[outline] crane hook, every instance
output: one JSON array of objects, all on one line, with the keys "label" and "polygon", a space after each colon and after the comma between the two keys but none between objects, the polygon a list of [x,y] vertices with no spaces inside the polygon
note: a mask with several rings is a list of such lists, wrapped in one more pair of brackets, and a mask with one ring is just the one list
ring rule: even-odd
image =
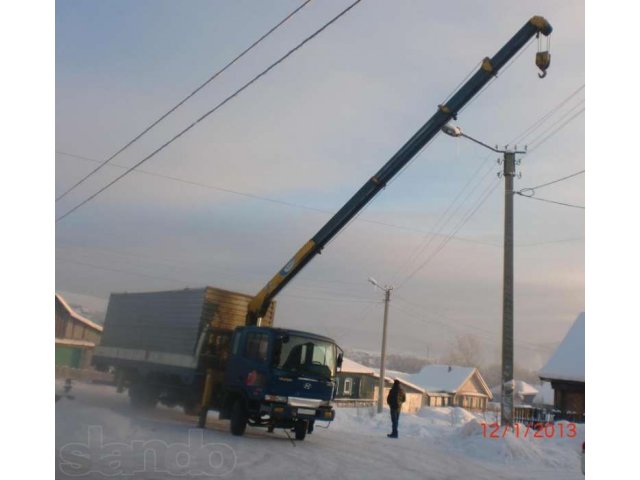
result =
[{"label": "crane hook", "polygon": [[535,60],[536,66],[543,72],[538,74],[539,78],[543,78],[546,77],[548,67],[549,68],[551,56],[549,51],[544,51],[540,52],[537,52]]}]

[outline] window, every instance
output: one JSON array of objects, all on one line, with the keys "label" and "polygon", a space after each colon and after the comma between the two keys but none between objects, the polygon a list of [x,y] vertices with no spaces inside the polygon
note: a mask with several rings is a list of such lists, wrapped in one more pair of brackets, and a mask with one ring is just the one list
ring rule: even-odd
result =
[{"label": "window", "polygon": [[335,373],[335,365],[336,353],[334,344],[315,339],[292,335],[288,335],[277,340],[274,346],[273,365],[277,368],[287,371],[298,372],[303,371],[307,374],[315,374],[325,378],[330,379]]},{"label": "window", "polygon": [[346,378],[344,381],[343,389],[343,393],[346,395],[351,395],[352,393],[352,385],[353,383],[351,378]]},{"label": "window", "polygon": [[233,342],[232,353],[235,355],[239,353],[239,349],[240,341],[242,336],[240,333],[236,333],[233,338]]},{"label": "window", "polygon": [[248,333],[245,350],[245,357],[260,362],[266,362],[267,358],[268,342],[268,335],[264,333]]}]

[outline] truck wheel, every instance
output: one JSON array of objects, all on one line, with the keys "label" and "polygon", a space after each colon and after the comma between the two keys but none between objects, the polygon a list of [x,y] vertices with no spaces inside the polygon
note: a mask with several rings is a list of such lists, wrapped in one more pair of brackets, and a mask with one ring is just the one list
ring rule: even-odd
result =
[{"label": "truck wheel", "polygon": [[300,441],[304,440],[306,435],[308,426],[307,427],[307,422],[303,420],[298,420],[295,424],[294,431],[295,429],[295,438]]},{"label": "truck wheel", "polygon": [[206,422],[208,414],[208,408],[203,406],[198,416],[198,428],[202,428],[202,429],[206,427]]},{"label": "truck wheel", "polygon": [[231,414],[230,429],[231,433],[236,436],[242,436],[246,430],[247,422],[247,414],[246,409],[241,399],[237,399],[233,405]]},{"label": "truck wheel", "polygon": [[138,384],[134,384],[129,387],[129,395],[131,407],[137,410],[145,410],[154,408],[156,406],[158,399],[156,394],[144,385]]},{"label": "truck wheel", "polygon": [[201,413],[202,409],[202,407],[199,403],[193,402],[188,402],[183,405],[183,411],[185,415],[192,416],[197,416]]},{"label": "truck wheel", "polygon": [[307,432],[307,434],[311,434],[313,432],[314,428],[314,422],[315,421],[311,420],[308,425]]}]

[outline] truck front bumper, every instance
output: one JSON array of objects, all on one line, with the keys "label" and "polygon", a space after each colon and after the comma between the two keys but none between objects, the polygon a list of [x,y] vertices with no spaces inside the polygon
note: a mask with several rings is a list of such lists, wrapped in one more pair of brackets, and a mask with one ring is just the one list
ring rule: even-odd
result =
[{"label": "truck front bumper", "polygon": [[335,410],[329,406],[322,406],[315,408],[293,406],[282,403],[264,404],[261,409],[261,413],[269,415],[274,421],[279,422],[288,420],[293,421],[300,419],[309,421],[313,420],[324,421],[332,421],[335,417]]}]

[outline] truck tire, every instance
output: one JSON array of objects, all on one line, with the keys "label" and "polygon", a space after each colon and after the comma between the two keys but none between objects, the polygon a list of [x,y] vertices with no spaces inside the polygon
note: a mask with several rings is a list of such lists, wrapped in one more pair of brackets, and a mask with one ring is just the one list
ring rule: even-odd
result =
[{"label": "truck tire", "polygon": [[197,423],[198,428],[202,428],[202,429],[206,427],[206,422],[208,414],[208,408],[203,406],[198,416],[198,425]]},{"label": "truck tire", "polygon": [[131,407],[137,410],[146,410],[155,408],[158,398],[154,392],[144,384],[132,384],[129,388],[129,398]]},{"label": "truck tire", "polygon": [[295,429],[295,436],[296,440],[303,441],[305,438],[307,431],[308,426],[306,421],[302,420],[298,420],[295,424],[294,431]]},{"label": "truck tire", "polygon": [[232,408],[230,426],[230,430],[233,435],[238,436],[242,436],[245,432],[247,424],[248,417],[246,409],[241,399],[237,399],[234,403]]},{"label": "truck tire", "polygon": [[185,415],[192,416],[199,416],[202,410],[202,406],[199,403],[195,402],[188,402],[184,404],[183,405],[183,411]]}]

